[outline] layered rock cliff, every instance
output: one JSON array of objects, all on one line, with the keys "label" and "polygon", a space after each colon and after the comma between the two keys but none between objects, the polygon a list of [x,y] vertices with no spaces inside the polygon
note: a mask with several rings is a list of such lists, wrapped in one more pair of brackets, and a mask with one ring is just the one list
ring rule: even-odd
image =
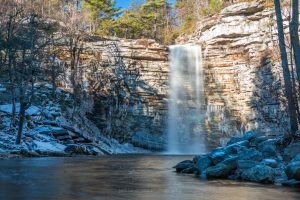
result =
[{"label": "layered rock cliff", "polygon": [[211,136],[226,137],[230,135],[239,134],[247,130],[255,129],[259,129],[268,134],[274,135],[285,133],[288,129],[288,123],[282,88],[283,84],[277,42],[275,14],[273,7],[266,6],[264,2],[259,2],[255,1],[235,4],[223,9],[219,15],[203,19],[198,23],[197,30],[193,35],[178,38],[177,43],[195,43],[201,45],[203,49],[203,58],[205,69],[205,86],[207,102],[206,124]]},{"label": "layered rock cliff", "polygon": [[116,138],[122,142],[131,142],[137,146],[159,150],[163,148],[165,143],[164,134],[166,127],[166,114],[168,90],[168,70],[169,72],[167,48],[147,39],[133,40],[126,40],[115,38],[108,39],[95,37],[89,41],[85,42],[83,47],[84,51],[81,59],[83,63],[82,69],[83,85],[88,94],[92,93],[93,105],[93,111],[89,114],[89,118],[100,128],[102,134]]}]

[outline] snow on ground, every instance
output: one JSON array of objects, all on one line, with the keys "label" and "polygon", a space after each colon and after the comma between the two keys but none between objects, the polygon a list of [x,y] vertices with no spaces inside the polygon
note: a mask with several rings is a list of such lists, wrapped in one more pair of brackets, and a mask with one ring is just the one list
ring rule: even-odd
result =
[{"label": "snow on ground", "polygon": [[30,146],[32,150],[47,151],[52,151],[56,152],[59,151],[57,152],[64,151],[66,147],[67,146],[60,144],[61,143],[50,141],[52,142],[48,142],[36,141],[37,140],[33,141],[30,145]]},{"label": "snow on ground", "polygon": [[[38,101],[39,105],[32,104],[26,111],[26,121],[24,125],[24,131],[21,145],[15,145],[17,129],[12,126],[11,119],[12,104],[7,103],[0,106],[0,159],[1,157],[1,153],[16,154],[26,154],[23,156],[36,156],[40,152],[49,152],[50,157],[52,152],[60,152],[65,153],[65,149],[70,146],[74,146],[83,147],[89,154],[87,155],[94,155],[98,153],[104,154],[149,153],[150,151],[140,148],[135,147],[131,144],[121,144],[116,140],[105,137],[99,133],[102,133],[93,123],[86,118],[85,114],[78,116],[71,120],[70,111],[62,111],[61,104],[50,100],[51,96],[52,85],[47,83],[36,83],[35,85],[38,97],[45,100]],[[56,94],[61,96],[65,100],[70,99],[70,94],[64,90],[56,89],[57,90]],[[18,102],[15,107],[18,113],[20,109],[20,104]],[[77,150],[81,148],[73,148]],[[49,154],[41,154],[43,156]],[[2,88],[1,83],[0,88]]]}]

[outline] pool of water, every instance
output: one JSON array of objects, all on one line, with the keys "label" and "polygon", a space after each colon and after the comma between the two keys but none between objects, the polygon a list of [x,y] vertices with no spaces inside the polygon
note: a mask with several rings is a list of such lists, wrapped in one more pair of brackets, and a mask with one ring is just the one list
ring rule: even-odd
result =
[{"label": "pool of water", "polygon": [[118,155],[114,156],[95,157],[59,158],[45,158],[23,159],[8,160],[0,161],[0,200],[46,200],[50,199],[61,200],[98,200],[115,199],[142,200],[146,199],[157,200],[164,199],[169,200],[191,200],[195,199],[202,200],[215,200],[219,199],[226,200],[281,200],[300,199],[300,190],[270,185],[265,185],[243,182],[239,182],[224,180],[215,180],[207,181],[191,175],[176,174],[172,168],[177,163],[185,159],[190,159],[191,156],[146,155],[145,155]]}]

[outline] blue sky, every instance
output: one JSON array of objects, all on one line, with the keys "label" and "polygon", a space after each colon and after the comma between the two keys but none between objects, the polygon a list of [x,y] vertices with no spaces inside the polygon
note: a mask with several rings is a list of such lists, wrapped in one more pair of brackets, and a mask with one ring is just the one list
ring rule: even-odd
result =
[{"label": "blue sky", "polygon": [[[117,7],[128,8],[131,1],[132,0],[116,0],[117,6]],[[173,3],[177,0],[168,0]]]}]

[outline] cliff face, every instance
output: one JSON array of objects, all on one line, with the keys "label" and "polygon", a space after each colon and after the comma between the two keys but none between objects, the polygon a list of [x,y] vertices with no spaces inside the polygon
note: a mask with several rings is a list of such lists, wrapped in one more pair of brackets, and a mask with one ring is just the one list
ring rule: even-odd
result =
[{"label": "cliff face", "polygon": [[137,146],[159,150],[163,148],[165,141],[163,135],[166,129],[166,110],[167,106],[166,101],[168,94],[168,73],[169,69],[168,60],[168,56],[166,47],[159,45],[153,41],[145,39],[136,40],[108,39],[95,38],[84,44],[84,51],[81,59],[84,64],[82,69],[84,85],[87,91],[92,91],[92,97],[94,101],[93,111],[88,115],[96,124],[103,134],[116,138],[120,141],[127,141],[131,142]]},{"label": "cliff face", "polygon": [[212,136],[217,136],[224,137],[231,135],[238,134],[246,130],[255,129],[259,129],[269,134],[281,134],[287,131],[288,123],[285,110],[282,86],[283,85],[277,42],[275,14],[273,8],[265,7],[264,3],[260,2],[252,2],[248,3],[240,3],[229,6],[222,10],[220,15],[212,17],[206,18],[199,22],[197,30],[193,35],[178,38],[177,43],[196,43],[202,46],[203,50],[203,59],[205,68],[206,86],[205,84],[207,102],[206,125]]}]

